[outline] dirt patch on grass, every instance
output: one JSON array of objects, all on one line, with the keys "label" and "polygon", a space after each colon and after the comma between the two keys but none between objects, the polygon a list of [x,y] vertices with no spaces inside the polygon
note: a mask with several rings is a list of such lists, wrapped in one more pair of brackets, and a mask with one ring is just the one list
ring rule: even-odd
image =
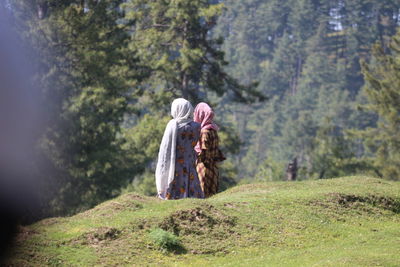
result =
[{"label": "dirt patch on grass", "polygon": [[152,228],[157,224],[158,220],[157,218],[152,218],[148,219],[142,218],[138,218],[140,219],[135,219],[131,224],[131,230],[135,232],[138,231],[151,229]]},{"label": "dirt patch on grass", "polygon": [[374,195],[361,196],[353,195],[339,194],[335,194],[331,197],[339,204],[348,207],[353,205],[353,204],[358,202],[361,203],[367,203],[380,208],[392,211],[396,213],[400,213],[400,200],[389,197],[380,196]]},{"label": "dirt patch on grass", "polygon": [[101,227],[94,229],[94,230],[84,234],[76,239],[73,240],[73,243],[78,243],[84,245],[101,245],[107,243],[107,241],[114,240],[118,238],[121,233],[121,231],[115,228],[109,227]]},{"label": "dirt patch on grass", "polygon": [[236,231],[237,219],[236,217],[227,215],[225,212],[226,207],[221,207],[221,209],[209,204],[203,204],[193,208],[176,211],[163,219],[158,225],[159,228],[173,233],[181,238],[183,245],[187,251],[192,254],[214,254],[221,253],[225,254],[229,253],[231,247],[235,245],[235,241],[240,235],[240,233]]},{"label": "dirt patch on grass", "polygon": [[387,210],[396,213],[400,213],[400,199],[396,199],[391,197],[371,194],[369,195],[358,195],[350,194],[334,193],[330,193],[326,199],[320,200],[315,200],[311,202],[311,204],[321,206],[327,208],[331,208],[335,207],[336,209],[340,208],[345,209],[354,209],[363,211],[368,212],[378,212],[383,210]]},{"label": "dirt patch on grass", "polygon": [[212,232],[217,229],[220,234],[230,234],[234,232],[232,228],[236,225],[236,218],[227,215],[222,212],[213,206],[208,204],[206,204],[190,209],[184,210],[180,210],[173,213],[164,219],[159,225],[161,229],[175,233],[177,235],[203,235]]}]

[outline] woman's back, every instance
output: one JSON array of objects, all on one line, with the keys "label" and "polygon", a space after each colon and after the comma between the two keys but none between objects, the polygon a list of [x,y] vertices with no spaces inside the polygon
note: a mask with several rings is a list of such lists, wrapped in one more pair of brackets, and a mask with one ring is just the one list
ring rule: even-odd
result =
[{"label": "woman's back", "polygon": [[218,192],[219,182],[219,172],[217,163],[226,159],[219,148],[219,140],[217,132],[219,128],[213,121],[214,116],[214,112],[210,106],[206,103],[202,102],[197,105],[194,114],[194,121],[201,123],[201,132],[200,139],[194,150],[198,153],[197,168],[197,172],[205,197],[210,197]]},{"label": "woman's back", "polygon": [[203,198],[204,194],[200,186],[195,164],[196,158],[196,154],[194,148],[199,138],[200,132],[200,125],[192,120],[193,108],[189,101],[182,98],[178,98],[173,101],[171,105],[171,114],[172,118],[168,123],[165,129],[158,155],[158,160],[155,174],[158,197],[162,199],[177,199],[189,197],[198,198]]},{"label": "woman's back", "polygon": [[178,129],[176,144],[176,152],[175,175],[174,179],[167,191],[166,199],[177,199],[189,197],[199,198],[203,198],[204,195],[201,189],[196,169],[196,160],[197,156],[194,148],[198,141],[200,136],[200,124],[192,121],[183,126]]},{"label": "woman's back", "polygon": [[189,197],[196,198],[203,198],[204,194],[201,189],[199,180],[196,169],[196,160],[197,156],[194,148],[200,136],[200,124],[193,121],[177,129],[178,131],[178,135],[176,141],[176,152],[175,175],[174,179],[168,189],[166,197],[168,199],[177,199]]},{"label": "woman's back", "polygon": [[194,163],[196,159],[196,155],[194,147],[199,139],[200,135],[200,124],[193,121],[189,123],[178,129],[177,143],[176,156],[177,162],[182,162],[183,159],[186,159],[186,163],[192,162]]}]

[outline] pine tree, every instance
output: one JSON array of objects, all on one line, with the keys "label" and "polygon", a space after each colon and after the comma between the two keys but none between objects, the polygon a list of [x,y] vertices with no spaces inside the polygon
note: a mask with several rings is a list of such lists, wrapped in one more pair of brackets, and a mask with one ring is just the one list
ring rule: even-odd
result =
[{"label": "pine tree", "polygon": [[207,99],[207,93],[213,92],[220,96],[229,91],[236,100],[249,101],[263,97],[254,90],[254,84],[249,86],[243,86],[225,72],[223,67],[228,64],[224,58],[224,53],[220,50],[223,38],[213,38],[210,32],[217,23],[217,19],[223,8],[223,4],[216,4],[208,0],[197,0],[193,1],[179,0],[164,1],[156,0],[149,1],[141,0],[130,0],[125,4],[126,20],[135,22],[132,32],[132,38],[131,47],[151,71],[151,77],[146,88],[152,93],[169,93],[175,96],[182,96],[191,100]]},{"label": "pine tree", "polygon": [[124,140],[120,138],[121,124],[125,113],[129,112],[130,88],[143,76],[134,54],[127,52],[129,36],[123,26],[117,22],[123,18],[123,14],[119,9],[122,0],[92,1],[30,1],[20,0],[12,3],[18,27],[27,41],[33,46],[39,55],[37,66],[37,77],[45,97],[44,102],[49,115],[46,130],[40,142],[41,154],[50,160],[52,172],[45,181],[47,192],[43,193],[45,205],[49,205],[53,214],[71,212],[77,209],[89,207],[116,194],[121,186],[127,183],[134,171],[125,156],[121,147]]},{"label": "pine tree", "polygon": [[352,175],[367,170],[367,166],[358,160],[356,157],[354,140],[350,139],[340,126],[334,124],[331,118],[327,117],[318,128],[316,135],[311,145],[312,149],[310,155],[312,164],[311,168],[308,172],[309,177],[320,178],[318,179],[327,178],[331,178]]},{"label": "pine tree", "polygon": [[379,175],[385,178],[395,180],[400,180],[400,139],[399,135],[400,125],[400,93],[399,89],[400,81],[400,77],[399,73],[400,67],[400,32],[393,39],[390,47],[390,51],[386,53],[381,45],[375,45],[372,52],[374,61],[369,64],[363,64],[363,73],[367,82],[364,89],[370,103],[365,108],[377,113],[379,117],[377,127],[369,128],[357,133],[364,138],[366,148],[374,154],[371,160],[373,165]]}]

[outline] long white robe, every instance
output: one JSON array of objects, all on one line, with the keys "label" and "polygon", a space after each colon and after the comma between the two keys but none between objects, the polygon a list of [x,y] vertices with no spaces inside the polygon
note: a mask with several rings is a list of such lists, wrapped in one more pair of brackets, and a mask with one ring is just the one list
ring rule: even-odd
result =
[{"label": "long white robe", "polygon": [[175,171],[176,151],[176,144],[178,128],[182,127],[192,121],[193,108],[189,101],[182,98],[179,98],[174,100],[171,106],[171,114],[173,118],[167,125],[161,142],[158,156],[158,160],[155,174],[157,190],[159,198],[165,199],[167,190],[170,184],[173,180]]}]

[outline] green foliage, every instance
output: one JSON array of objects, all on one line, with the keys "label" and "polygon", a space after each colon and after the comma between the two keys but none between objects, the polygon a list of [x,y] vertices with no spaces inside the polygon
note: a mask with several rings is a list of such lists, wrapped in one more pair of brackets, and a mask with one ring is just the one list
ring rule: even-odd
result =
[{"label": "green foliage", "polygon": [[147,83],[146,88],[159,95],[169,91],[175,96],[180,96],[194,101],[206,98],[206,94],[210,91],[215,92],[220,96],[229,91],[233,93],[235,97],[243,101],[247,101],[255,97],[261,97],[252,86],[243,86],[225,72],[223,67],[228,64],[224,59],[224,53],[219,49],[224,39],[211,37],[210,32],[216,24],[217,19],[223,9],[223,4],[216,4],[208,0],[195,0],[190,2],[181,0],[173,1],[161,1],[129,0],[124,5],[126,12],[125,20],[135,22],[132,32],[131,48],[151,72],[151,76]]},{"label": "green foliage", "polygon": [[156,196],[157,192],[155,180],[154,171],[150,170],[146,170],[143,174],[135,176],[132,182],[127,185],[126,187],[122,189],[121,193],[133,192],[148,196]]},{"label": "green foliage", "polygon": [[237,174],[238,172],[236,164],[233,162],[231,158],[227,160],[226,160],[221,164],[218,166],[219,170],[219,186],[218,191],[222,192],[226,190],[231,187],[235,186],[237,183]]},{"label": "green foliage", "polygon": [[126,155],[135,166],[133,166],[137,173],[142,173],[157,156],[162,137],[166,126],[170,118],[158,116],[157,115],[145,114],[143,117],[139,118],[135,125],[135,126],[123,130],[123,135],[125,142],[122,146],[123,150]]},{"label": "green foliage", "polygon": [[338,177],[351,174],[364,172],[369,169],[358,161],[355,155],[355,145],[351,139],[349,139],[347,135],[343,135],[341,130],[334,126],[329,118],[318,130],[313,145],[313,149],[311,155],[311,161],[313,164],[307,175],[311,178],[317,178],[317,179]]},{"label": "green foliage", "polygon": [[373,50],[373,61],[369,64],[363,64],[363,71],[367,83],[364,89],[369,103],[364,107],[368,110],[375,112],[379,117],[376,127],[371,127],[357,133],[357,137],[363,137],[365,148],[373,153],[372,164],[380,176],[394,180],[400,180],[400,138],[398,133],[400,128],[400,93],[398,87],[400,80],[399,72],[400,66],[400,32],[393,39],[390,48],[390,52],[385,53],[381,45],[376,45]]},{"label": "green foliage", "polygon": [[[374,157],[374,152],[360,148],[360,140],[349,140],[346,131],[351,128],[363,129],[375,126],[376,116],[370,112],[357,110],[357,106],[363,101],[359,94],[364,82],[359,60],[369,58],[371,45],[377,41],[387,50],[390,38],[395,32],[399,14],[399,1],[379,1],[375,0],[361,1],[332,1],[294,0],[286,1],[270,0],[266,1],[254,0],[235,1],[225,0],[225,9],[213,34],[225,36],[224,50],[230,63],[229,73],[242,81],[259,80],[259,90],[271,99],[266,104],[255,104],[245,107],[232,103],[227,99],[222,99],[225,105],[217,111],[239,129],[240,138],[245,142],[235,160],[239,170],[239,179],[257,177],[257,173],[270,170],[269,161],[285,167],[290,159],[297,157],[299,162],[301,179],[335,176],[359,172],[371,172],[369,164],[360,159],[365,156]],[[335,130],[331,131],[326,132],[327,127]],[[326,120],[331,120],[328,127]]]},{"label": "green foliage", "polygon": [[157,228],[150,231],[149,235],[155,244],[162,250],[169,251],[174,250],[181,247],[181,243],[178,237],[172,233],[163,230],[159,228]]},{"label": "green foliage", "polygon": [[48,115],[46,128],[40,142],[40,154],[49,160],[51,173],[43,173],[44,180],[41,194],[43,204],[52,214],[72,213],[77,210],[88,208],[117,194],[119,189],[135,171],[127,161],[121,146],[124,142],[121,136],[121,124],[125,114],[130,112],[128,104],[131,99],[130,88],[141,79],[143,74],[139,68],[134,54],[127,51],[128,33],[118,21],[124,17],[119,10],[120,0],[91,1],[32,1],[19,0],[11,3],[15,15],[17,27],[25,41],[37,51],[39,60],[35,62],[37,69],[37,78],[44,95],[43,101]]},{"label": "green foliage", "polygon": [[266,160],[260,167],[257,171],[255,178],[255,181],[261,182],[280,181],[285,180],[285,163],[281,162],[274,161],[273,159],[266,159]]}]

